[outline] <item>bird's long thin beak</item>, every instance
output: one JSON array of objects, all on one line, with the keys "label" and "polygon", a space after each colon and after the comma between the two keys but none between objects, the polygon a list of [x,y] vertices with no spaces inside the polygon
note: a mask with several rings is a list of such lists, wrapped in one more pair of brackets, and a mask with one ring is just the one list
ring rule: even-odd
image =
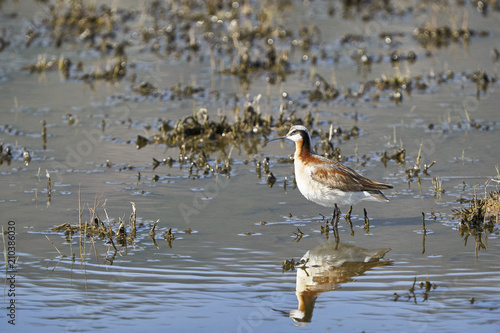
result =
[{"label": "bird's long thin beak", "polygon": [[266,141],[266,144],[270,142],[281,140],[286,139],[286,137],[279,137],[277,138],[276,138],[269,140]]}]

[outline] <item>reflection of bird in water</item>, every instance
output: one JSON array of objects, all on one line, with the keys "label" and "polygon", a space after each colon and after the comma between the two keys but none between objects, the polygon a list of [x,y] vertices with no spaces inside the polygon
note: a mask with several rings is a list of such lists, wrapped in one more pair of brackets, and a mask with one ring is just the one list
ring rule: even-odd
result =
[{"label": "reflection of bird in water", "polygon": [[377,266],[383,266],[391,263],[387,261],[379,261],[391,249],[387,248],[383,248],[371,250],[360,248],[351,244],[339,243],[326,243],[308,251],[302,258],[303,266],[297,266],[296,292],[298,303],[298,309],[293,310],[288,314],[295,322],[302,323],[310,323],[316,299],[321,293],[337,289],[340,283],[344,283],[352,281],[352,277],[363,275],[365,271]]},{"label": "reflection of bird in water", "polygon": [[334,207],[335,204],[342,205],[352,205],[362,200],[383,201],[389,201],[380,190],[390,189],[393,186],[371,180],[365,177],[348,167],[340,163],[315,154],[312,147],[310,135],[306,127],[300,125],[296,125],[291,127],[287,135],[270,141],[281,139],[288,139],[295,142],[296,148],[294,159],[294,169],[297,186],[303,196],[309,200],[326,207]]}]

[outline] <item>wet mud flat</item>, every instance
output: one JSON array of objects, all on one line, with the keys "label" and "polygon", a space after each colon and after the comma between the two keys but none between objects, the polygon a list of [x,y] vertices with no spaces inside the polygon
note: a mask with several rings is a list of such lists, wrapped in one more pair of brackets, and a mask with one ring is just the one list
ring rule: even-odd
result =
[{"label": "wet mud flat", "polygon": [[[0,221],[4,232],[5,307],[15,304],[0,323],[8,331],[21,327],[47,331],[78,331],[155,329],[229,331],[353,330],[402,331],[453,331],[471,329],[494,332],[499,324],[498,279],[500,275],[498,136],[499,4],[493,1],[446,2],[404,1],[267,1],[161,1],[137,2],[47,1],[20,2],[0,0]],[[388,204],[362,203],[335,213],[305,200],[296,188],[293,172],[293,145],[266,141],[284,134],[297,123],[309,128],[316,153],[343,163],[370,178],[391,184]]]}]

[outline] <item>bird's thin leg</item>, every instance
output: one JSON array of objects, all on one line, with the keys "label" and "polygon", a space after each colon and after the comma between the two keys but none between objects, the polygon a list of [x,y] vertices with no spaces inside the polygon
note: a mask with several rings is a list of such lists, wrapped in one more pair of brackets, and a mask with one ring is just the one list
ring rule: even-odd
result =
[{"label": "bird's thin leg", "polygon": [[334,226],[334,222],[336,218],[336,214],[337,212],[335,208],[334,208],[332,216],[331,223],[332,227]]},{"label": "bird's thin leg", "polygon": [[337,228],[338,226],[339,221],[341,214],[341,212],[336,203],[335,206],[332,219],[332,227]]},{"label": "bird's thin leg", "polygon": [[338,226],[339,220],[341,213],[340,209],[338,208],[337,204],[335,204],[334,213],[333,211],[332,221],[331,221],[333,229],[336,245],[338,246],[340,238],[339,237]]},{"label": "bird's thin leg", "polygon": [[339,208],[338,207],[337,205],[336,207],[337,211],[336,222],[335,220],[336,225],[338,225],[341,214],[341,212]]}]

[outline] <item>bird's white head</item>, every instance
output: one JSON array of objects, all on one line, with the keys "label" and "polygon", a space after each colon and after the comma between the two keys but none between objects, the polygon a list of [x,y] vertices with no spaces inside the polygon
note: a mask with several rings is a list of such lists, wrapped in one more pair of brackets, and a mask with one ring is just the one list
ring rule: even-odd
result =
[{"label": "bird's white head", "polygon": [[310,136],[308,131],[306,127],[301,125],[296,125],[292,126],[287,134],[284,138],[288,139],[295,142],[299,141],[300,139],[309,138],[308,142],[309,140],[310,142]]},{"label": "bird's white head", "polygon": [[288,139],[294,142],[299,146],[301,146],[297,148],[296,154],[301,152],[304,147],[310,152],[313,152],[311,145],[311,138],[309,133],[306,127],[301,125],[295,125],[290,128],[288,133],[284,136],[280,137],[267,141],[268,142],[276,141],[277,140]]}]

